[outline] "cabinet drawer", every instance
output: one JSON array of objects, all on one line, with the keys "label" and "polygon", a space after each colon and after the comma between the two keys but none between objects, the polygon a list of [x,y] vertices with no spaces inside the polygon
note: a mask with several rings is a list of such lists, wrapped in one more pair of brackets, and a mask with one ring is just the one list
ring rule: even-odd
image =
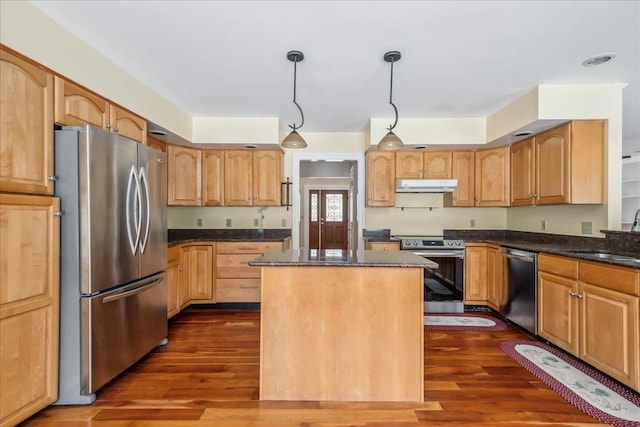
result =
[{"label": "cabinet drawer", "polygon": [[640,271],[628,268],[612,266],[600,263],[584,262],[580,262],[580,272],[579,277],[581,281],[613,290],[636,296],[640,296]]},{"label": "cabinet drawer", "polygon": [[258,254],[217,254],[216,278],[261,278],[261,267],[257,266],[249,266],[248,262],[253,259],[258,257]]},{"label": "cabinet drawer", "polygon": [[538,258],[538,270],[547,272],[573,279],[578,279],[578,260],[569,258],[544,254],[540,254]]},{"label": "cabinet drawer", "polygon": [[217,279],[216,296],[216,302],[260,302],[260,292],[261,280],[259,279]]},{"label": "cabinet drawer", "polygon": [[261,254],[272,249],[280,249],[284,246],[282,242],[217,242],[217,253],[240,254]]}]

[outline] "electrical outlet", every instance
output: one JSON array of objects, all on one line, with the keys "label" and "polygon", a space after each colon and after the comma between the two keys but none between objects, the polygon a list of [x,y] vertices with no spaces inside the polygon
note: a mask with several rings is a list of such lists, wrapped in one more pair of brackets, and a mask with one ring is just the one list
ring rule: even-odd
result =
[{"label": "electrical outlet", "polygon": [[255,218],[254,218],[253,222],[253,226],[255,226],[255,227],[259,226],[259,219]]},{"label": "electrical outlet", "polygon": [[203,226],[203,222],[202,218],[197,218],[197,227],[201,227]]},{"label": "electrical outlet", "polygon": [[542,231],[546,231],[547,229],[547,220],[541,220],[541,229]]},{"label": "electrical outlet", "polygon": [[476,226],[476,220],[474,219],[470,219],[470,226],[471,228],[475,228]]},{"label": "electrical outlet", "polygon": [[287,222],[286,218],[283,218],[281,221],[281,226],[283,227],[287,227]]},{"label": "electrical outlet", "polygon": [[592,222],[581,222],[581,230],[582,234],[592,234]]},{"label": "electrical outlet", "polygon": [[232,220],[231,218],[227,218],[226,221],[226,227],[231,227],[232,225]]}]

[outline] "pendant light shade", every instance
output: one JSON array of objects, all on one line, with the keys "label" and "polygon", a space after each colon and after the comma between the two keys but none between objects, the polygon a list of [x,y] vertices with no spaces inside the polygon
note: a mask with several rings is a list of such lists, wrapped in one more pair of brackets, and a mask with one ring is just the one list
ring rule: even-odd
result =
[{"label": "pendant light shade", "polygon": [[401,53],[398,51],[390,51],[385,53],[383,59],[391,64],[390,83],[390,93],[389,102],[393,108],[395,113],[395,122],[387,128],[388,132],[380,141],[377,146],[380,150],[397,150],[403,147],[404,145],[400,138],[393,132],[393,130],[397,124],[398,120],[398,112],[397,108],[393,102],[392,94],[393,92],[393,64],[401,58]]},{"label": "pendant light shade", "polygon": [[304,59],[303,52],[292,50],[287,53],[287,59],[294,63],[294,74],[293,97],[293,102],[301,113],[301,122],[299,126],[294,123],[291,125],[287,125],[293,130],[284,139],[280,145],[284,148],[298,149],[307,147],[307,143],[297,131],[299,129],[304,125],[304,116],[301,108],[296,101],[296,91],[297,69],[297,63]]}]

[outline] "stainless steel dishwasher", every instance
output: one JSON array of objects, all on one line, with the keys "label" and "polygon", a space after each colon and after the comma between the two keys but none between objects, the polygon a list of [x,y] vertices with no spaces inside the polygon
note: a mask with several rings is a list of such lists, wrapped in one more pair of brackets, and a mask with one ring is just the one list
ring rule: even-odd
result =
[{"label": "stainless steel dishwasher", "polygon": [[500,307],[500,312],[504,317],[523,328],[537,335],[537,253],[509,248],[502,249],[504,259],[505,273],[505,289],[507,293],[506,298],[503,298],[504,303]]}]

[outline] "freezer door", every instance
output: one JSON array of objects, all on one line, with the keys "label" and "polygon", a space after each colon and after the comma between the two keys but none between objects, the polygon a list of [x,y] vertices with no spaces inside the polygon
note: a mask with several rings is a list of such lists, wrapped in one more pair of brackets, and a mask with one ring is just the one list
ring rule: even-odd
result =
[{"label": "freezer door", "polygon": [[167,269],[167,222],[166,205],[167,169],[166,154],[144,145],[138,144],[138,164],[141,199],[140,209],[141,215],[141,227],[139,248],[140,266],[140,278]]},{"label": "freezer door", "polygon": [[[80,132],[79,151],[79,175],[81,222],[81,255],[83,259],[81,293],[91,294],[109,289],[115,286],[133,281],[138,278],[138,257],[132,249],[132,238],[135,242],[137,232],[135,223],[139,217],[139,204],[135,182],[137,171],[137,143],[95,127],[86,127]],[[133,235],[127,232],[133,227]]]},{"label": "freezer door", "polygon": [[162,273],[124,287],[92,297],[82,297],[82,394],[88,394],[94,392],[145,355],[167,336],[166,295],[166,273]]}]

